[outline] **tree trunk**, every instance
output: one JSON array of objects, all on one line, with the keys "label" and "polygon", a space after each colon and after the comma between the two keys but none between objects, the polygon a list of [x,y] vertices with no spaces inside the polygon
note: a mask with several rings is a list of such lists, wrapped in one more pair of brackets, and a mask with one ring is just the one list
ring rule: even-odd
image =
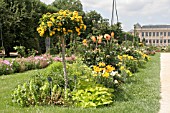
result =
[{"label": "tree trunk", "polygon": [[65,98],[66,100],[67,96],[67,91],[68,83],[68,79],[66,69],[65,55],[65,43],[64,36],[61,36],[62,50],[62,55],[63,69],[64,75],[65,87],[64,85],[65,89],[65,93],[64,91]]},{"label": "tree trunk", "polygon": [[50,55],[50,38],[48,37],[47,36],[45,40],[46,48],[46,53],[49,53]]}]

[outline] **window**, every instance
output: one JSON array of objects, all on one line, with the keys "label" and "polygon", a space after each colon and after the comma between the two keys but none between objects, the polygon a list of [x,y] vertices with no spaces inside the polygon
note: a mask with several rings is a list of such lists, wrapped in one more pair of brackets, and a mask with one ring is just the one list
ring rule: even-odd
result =
[{"label": "window", "polygon": [[162,43],[162,39],[161,38],[160,43]]},{"label": "window", "polygon": [[155,40],[153,40],[153,43],[155,43]]},{"label": "window", "polygon": [[168,43],[170,43],[170,39],[168,39]]},{"label": "window", "polygon": [[153,32],[153,36],[155,36],[155,32]]},{"label": "window", "polygon": [[148,43],[148,40],[146,40],[146,43]]},{"label": "window", "polygon": [[159,36],[159,32],[157,32],[157,36]]},{"label": "window", "polygon": [[159,40],[157,38],[157,43],[159,43]]},{"label": "window", "polygon": [[166,36],[166,32],[164,32],[164,36]]},{"label": "window", "polygon": [[142,32],[142,37],[144,37],[144,32]]},{"label": "window", "polygon": [[148,36],[148,32],[146,32],[145,35]]},{"label": "window", "polygon": [[165,38],[164,43],[166,43],[166,39]]},{"label": "window", "polygon": [[168,36],[170,36],[170,32],[168,32]]},{"label": "window", "polygon": [[164,35],[163,34],[163,32],[160,32],[160,36]]},{"label": "window", "polygon": [[149,36],[151,36],[151,32],[149,32]]},{"label": "window", "polygon": [[149,43],[151,43],[151,40],[149,40]]}]

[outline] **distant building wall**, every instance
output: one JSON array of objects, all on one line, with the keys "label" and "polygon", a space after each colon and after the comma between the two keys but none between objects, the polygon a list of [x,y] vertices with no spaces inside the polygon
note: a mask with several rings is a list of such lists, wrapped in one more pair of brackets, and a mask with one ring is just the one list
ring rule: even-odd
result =
[{"label": "distant building wall", "polygon": [[166,46],[170,45],[170,25],[148,25],[140,26],[140,24],[135,24],[136,28],[135,26],[135,31],[136,33],[134,34],[137,34],[142,42],[143,39],[144,37],[147,45],[160,46]]}]

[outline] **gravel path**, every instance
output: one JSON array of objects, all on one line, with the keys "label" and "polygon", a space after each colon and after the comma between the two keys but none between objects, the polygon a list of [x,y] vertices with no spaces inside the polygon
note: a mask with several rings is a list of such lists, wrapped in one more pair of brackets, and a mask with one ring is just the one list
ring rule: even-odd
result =
[{"label": "gravel path", "polygon": [[159,113],[170,113],[170,53],[161,53],[161,69],[160,73],[161,89],[161,97],[160,104],[161,104]]}]

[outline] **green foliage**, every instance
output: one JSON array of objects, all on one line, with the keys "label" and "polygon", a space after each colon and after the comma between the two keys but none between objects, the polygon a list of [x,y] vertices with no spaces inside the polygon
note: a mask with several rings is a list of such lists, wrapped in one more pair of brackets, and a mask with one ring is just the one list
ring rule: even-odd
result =
[{"label": "green foliage", "polygon": [[28,53],[27,57],[28,56],[35,56],[38,52],[38,51],[32,48],[33,49],[27,49]]},{"label": "green foliage", "polygon": [[64,103],[63,96],[63,90],[59,87],[56,86],[58,85],[53,85],[52,82],[49,81],[42,76],[43,75],[38,74],[37,75],[30,80],[31,81],[26,82],[22,85],[18,85],[18,86],[13,92],[12,97],[12,101],[23,107],[33,105],[49,105],[47,104],[62,105]]},{"label": "green foliage", "polygon": [[73,11],[83,12],[83,8],[80,0],[55,0],[52,4],[52,6],[56,8],[58,10],[62,10],[60,9],[64,10],[68,10]]},{"label": "green foliage", "polygon": [[110,104],[114,101],[112,101],[113,93],[112,95],[113,90],[100,86],[95,86],[97,87],[88,87],[84,89],[82,89],[76,90],[72,92],[72,98],[75,103],[75,105],[81,107],[85,108],[90,107],[97,107]]},{"label": "green foliage", "polygon": [[25,47],[23,46],[17,46],[13,47],[14,49],[15,50],[16,50],[19,55],[19,57],[25,57],[26,53],[25,51]]}]

